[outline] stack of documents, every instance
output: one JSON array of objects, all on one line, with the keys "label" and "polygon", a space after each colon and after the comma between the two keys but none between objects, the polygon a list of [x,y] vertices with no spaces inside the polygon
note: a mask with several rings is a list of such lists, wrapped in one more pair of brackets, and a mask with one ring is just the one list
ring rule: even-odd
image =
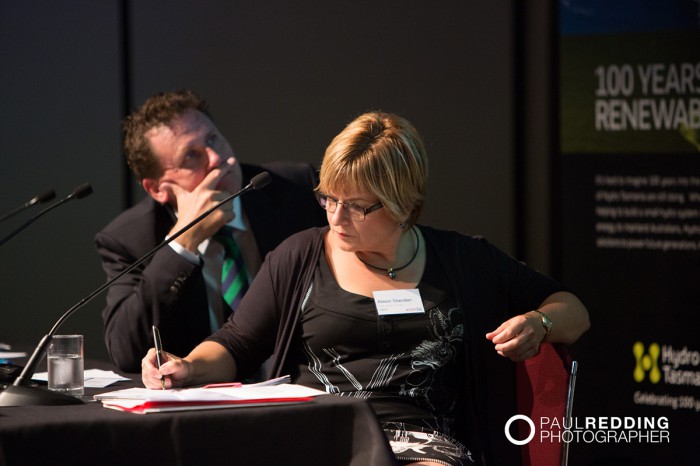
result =
[{"label": "stack of documents", "polygon": [[127,412],[142,414],[162,412],[225,408],[256,405],[265,405],[283,403],[297,403],[311,401],[313,397],[325,394],[325,392],[304,386],[286,383],[280,384],[263,384],[242,384],[238,383],[216,384],[195,388],[157,390],[142,388],[132,388],[104,393],[93,396],[96,400],[101,401],[104,407]]},{"label": "stack of documents", "polygon": [[25,357],[28,356],[26,352],[11,351],[11,346],[7,344],[0,342],[0,363],[6,363],[9,359]]},{"label": "stack of documents", "polygon": [[[84,387],[89,388],[103,388],[120,381],[129,381],[130,379],[122,376],[112,371],[108,371],[97,369],[86,369],[84,372]],[[48,381],[48,372],[43,372],[41,373],[36,373],[32,376],[32,380],[41,381]]]}]

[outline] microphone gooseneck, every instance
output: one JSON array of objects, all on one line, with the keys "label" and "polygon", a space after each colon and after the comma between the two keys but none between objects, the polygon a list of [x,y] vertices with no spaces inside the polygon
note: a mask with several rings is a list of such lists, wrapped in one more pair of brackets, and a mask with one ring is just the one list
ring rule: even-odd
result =
[{"label": "microphone gooseneck", "polygon": [[0,222],[10,218],[15,215],[32,206],[38,203],[44,203],[55,198],[55,191],[52,189],[50,189],[45,191],[38,194],[31,199],[20,206],[14,209],[8,213],[0,217]]},{"label": "microphone gooseneck", "polygon": [[[115,282],[150,258],[158,251],[191,228],[209,215],[214,211],[233,199],[249,191],[265,188],[271,181],[271,175],[267,172],[263,172],[253,178],[249,184],[239,191],[229,196],[204,212],[192,221],[160,243],[113,278],[96,289],[67,310],[56,322],[50,330],[41,340],[30,357],[24,368],[13,384],[0,393],[0,406],[74,404],[83,402],[72,396],[62,395],[26,386],[35,372],[37,366],[45,354],[48,344],[59,328],[70,316]],[[72,195],[78,196],[79,187],[73,191]]]},{"label": "microphone gooseneck", "polygon": [[[1,240],[0,241],[0,246],[4,244],[19,233],[25,229],[39,218],[55,208],[73,199],[80,199],[87,196],[92,193],[92,188],[89,183],[85,183],[75,188],[68,196],[67,196],[46,208],[31,218],[8,235]],[[40,198],[37,195],[35,199]]]}]

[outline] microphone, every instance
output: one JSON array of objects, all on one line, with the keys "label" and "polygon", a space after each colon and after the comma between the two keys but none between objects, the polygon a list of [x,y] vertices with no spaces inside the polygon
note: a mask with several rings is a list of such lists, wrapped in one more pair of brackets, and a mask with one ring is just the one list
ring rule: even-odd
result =
[{"label": "microphone", "polygon": [[44,203],[55,198],[55,192],[52,188],[39,194],[34,197],[20,206],[16,208],[10,212],[0,217],[0,222],[5,220],[38,203]]},{"label": "microphone", "polygon": [[[84,198],[93,192],[90,183],[85,183],[78,186],[67,196],[46,208],[20,226],[7,236],[0,241],[0,246],[6,243],[10,239],[26,228],[39,218],[51,210],[71,200]],[[56,195],[52,190],[50,194]],[[35,199],[39,197],[38,195]]]},{"label": "microphone", "polygon": [[272,179],[269,172],[262,172],[252,178],[249,184],[246,189],[250,186],[252,186],[251,189],[258,190],[263,188],[267,186],[271,183]]},{"label": "microphone", "polygon": [[74,313],[115,282],[147,260],[162,248],[198,223],[214,211],[233,199],[249,191],[261,189],[269,185],[272,180],[269,172],[262,172],[254,177],[244,188],[226,198],[207,210],[133,263],[112,279],[103,284],[70,308],[60,317],[50,330],[41,340],[21,372],[12,385],[5,388],[0,394],[0,406],[56,405],[81,404],[84,402],[76,397],[28,386],[38,364],[44,356],[52,336],[55,335],[60,326]]}]

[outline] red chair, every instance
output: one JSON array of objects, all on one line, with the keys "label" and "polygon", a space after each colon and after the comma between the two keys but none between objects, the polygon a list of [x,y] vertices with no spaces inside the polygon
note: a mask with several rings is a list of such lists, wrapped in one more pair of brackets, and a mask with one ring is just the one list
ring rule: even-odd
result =
[{"label": "red chair", "polygon": [[[535,423],[535,434],[531,441],[521,447],[522,466],[565,466],[568,462],[568,443],[556,439],[556,433],[561,440],[561,434],[564,429],[563,422],[567,420],[566,425],[570,425],[568,421],[571,416],[577,362],[572,360],[565,346],[557,344],[543,343],[540,348],[538,355],[518,364],[516,368],[517,398],[518,413],[526,415]],[[551,432],[556,440],[540,439],[540,422],[542,418],[556,419],[559,425],[548,425],[546,430]],[[530,426],[523,422],[518,422],[520,438],[526,438],[530,432]]]}]

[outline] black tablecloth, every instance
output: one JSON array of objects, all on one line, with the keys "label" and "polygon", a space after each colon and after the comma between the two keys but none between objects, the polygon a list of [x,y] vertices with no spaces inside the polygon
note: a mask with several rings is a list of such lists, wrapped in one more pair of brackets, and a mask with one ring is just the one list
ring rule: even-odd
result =
[{"label": "black tablecloth", "polygon": [[[131,374],[134,380],[99,389],[86,389],[85,404],[65,406],[0,407],[0,466],[37,465],[219,465],[329,465],[380,466],[396,464],[387,441],[368,403],[363,400],[327,395],[316,397],[313,401],[304,403],[140,415],[111,410],[90,399],[93,394],[140,385],[138,375]],[[96,367],[86,361],[86,368]]]}]

